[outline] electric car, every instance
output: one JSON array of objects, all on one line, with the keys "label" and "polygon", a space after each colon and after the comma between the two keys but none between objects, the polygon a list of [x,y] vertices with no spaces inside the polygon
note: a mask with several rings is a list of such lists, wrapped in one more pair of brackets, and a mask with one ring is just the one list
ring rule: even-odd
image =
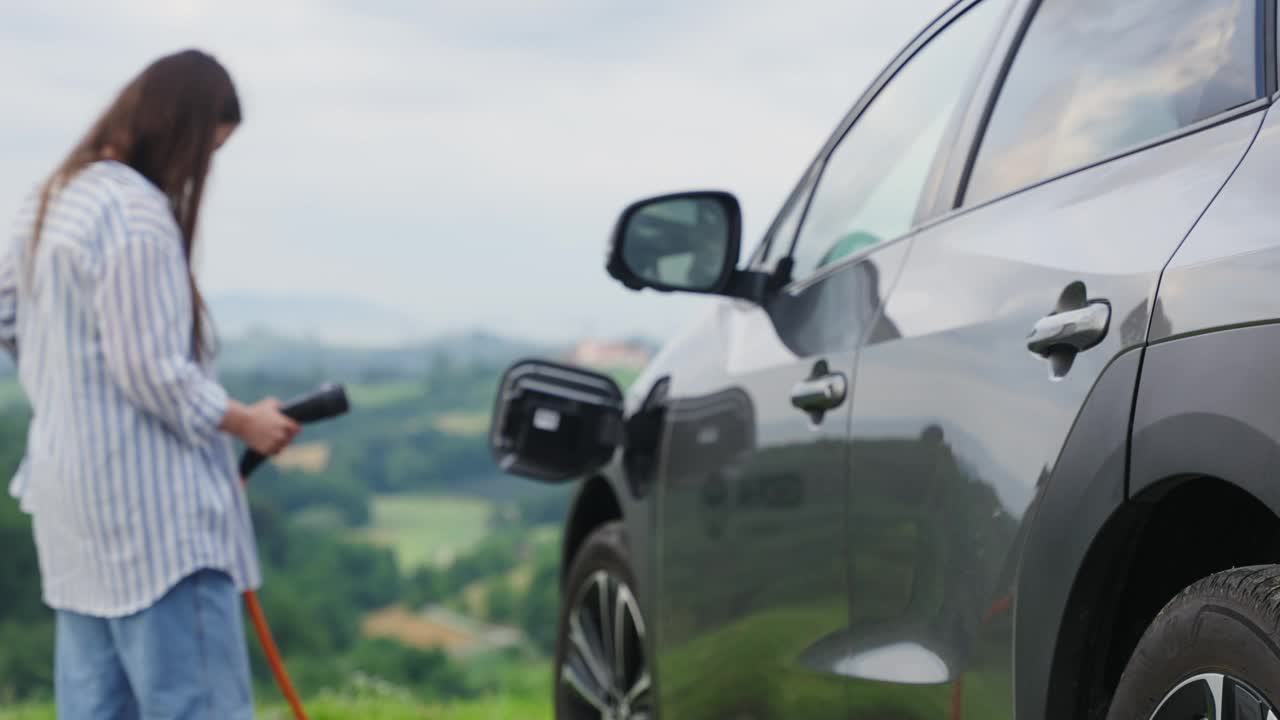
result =
[{"label": "electric car", "polygon": [[626,393],[591,371],[531,360],[512,367],[499,390],[490,442],[504,469],[543,481],[579,484],[565,527],[562,607],[555,675],[557,719],[564,720],[956,720],[1277,719],[1280,708],[1280,114],[1271,107],[1277,93],[1276,0],[960,0],[935,19],[885,68],[824,144],[763,237],[740,259],[741,213],[734,196],[711,190],[653,197],[625,209],[611,239],[606,270],[628,288],[715,296]]}]

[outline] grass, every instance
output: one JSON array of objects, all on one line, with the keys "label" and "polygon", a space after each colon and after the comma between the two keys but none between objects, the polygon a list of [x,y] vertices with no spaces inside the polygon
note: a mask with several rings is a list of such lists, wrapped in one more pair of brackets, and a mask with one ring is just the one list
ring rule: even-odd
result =
[{"label": "grass", "polygon": [[406,494],[374,496],[371,505],[372,516],[369,529],[359,530],[356,537],[393,548],[402,570],[407,573],[422,565],[445,566],[459,553],[471,548],[487,535],[493,510],[492,504],[483,500],[440,495]]},{"label": "grass", "polygon": [[[521,699],[497,698],[429,706],[391,698],[344,699],[323,697],[305,707],[310,720],[349,720],[353,718],[370,720],[551,720],[551,710],[546,699]],[[265,709],[259,713],[260,720],[293,720],[285,709]],[[1,715],[0,720],[8,720]]]},{"label": "grass", "polygon": [[[367,720],[551,720],[552,711],[549,687],[550,668],[546,661],[534,661],[512,667],[507,660],[492,658],[487,661],[476,661],[469,665],[469,670],[498,683],[490,687],[501,688],[487,697],[447,702],[425,702],[415,698],[405,690],[372,684],[363,684],[340,692],[328,691],[303,700],[310,720],[346,720],[354,718]],[[260,697],[259,720],[293,720],[285,705],[277,703],[262,703]],[[10,720],[1,715],[0,720]]]},{"label": "grass", "polygon": [[0,707],[0,720],[56,720],[56,712],[53,704],[26,704],[8,707]]},{"label": "grass", "polygon": [[[447,702],[434,702],[418,699],[406,690],[371,682],[363,682],[342,691],[327,690],[304,698],[303,704],[310,720],[504,720],[551,720],[552,712],[549,684],[549,665],[544,661],[534,661],[515,667],[502,660],[493,660],[486,666],[472,669],[501,680],[495,687],[501,688],[487,697]],[[0,705],[0,720],[57,720],[52,702],[8,706]],[[257,695],[257,720],[293,720],[288,708],[273,692],[261,691]]]},{"label": "grass", "polygon": [[[377,697],[354,697],[335,694],[323,694],[303,703],[310,720],[349,720],[353,718],[364,720],[514,720],[551,720],[551,708],[546,697],[515,698],[499,697],[435,705],[425,705],[411,699],[397,696]],[[0,709],[0,720],[55,720],[56,714],[53,704],[39,704]],[[293,720],[287,706],[270,705],[258,708],[257,717],[261,720]]]}]

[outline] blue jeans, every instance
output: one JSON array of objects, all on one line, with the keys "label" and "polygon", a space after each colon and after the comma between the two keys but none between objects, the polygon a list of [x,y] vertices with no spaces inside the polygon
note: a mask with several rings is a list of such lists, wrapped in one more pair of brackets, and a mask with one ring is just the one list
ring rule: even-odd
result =
[{"label": "blue jeans", "polygon": [[202,569],[181,581],[151,607],[128,617],[111,619],[97,618],[66,611],[57,611],[55,663],[55,688],[58,720],[249,720],[253,715],[249,670],[239,595],[226,572]]}]

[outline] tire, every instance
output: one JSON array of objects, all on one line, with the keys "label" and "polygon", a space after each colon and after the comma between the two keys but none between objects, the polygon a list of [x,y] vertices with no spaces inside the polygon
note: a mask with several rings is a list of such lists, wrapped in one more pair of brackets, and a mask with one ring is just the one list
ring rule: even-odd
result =
[{"label": "tire", "polygon": [[[635,597],[635,578],[630,559],[630,550],[622,524],[616,522],[600,526],[588,536],[572,561],[563,590],[558,628],[555,664],[555,707],[557,720],[598,720],[603,717],[613,720],[652,720],[654,713],[648,658],[646,626]],[[602,607],[609,608],[607,625],[602,624]]]},{"label": "tire", "polygon": [[[1170,602],[1147,629],[1122,675],[1107,718],[1111,720],[1165,720],[1201,717],[1229,720],[1278,717],[1280,697],[1280,565],[1244,567],[1218,573],[1195,583]],[[1215,714],[1212,697],[1217,687],[1222,714]]]}]

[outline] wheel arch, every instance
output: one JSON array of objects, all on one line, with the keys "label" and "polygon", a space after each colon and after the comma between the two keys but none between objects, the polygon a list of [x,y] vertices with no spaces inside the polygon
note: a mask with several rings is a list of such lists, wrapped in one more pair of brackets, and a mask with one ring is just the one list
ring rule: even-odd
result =
[{"label": "wheel arch", "polygon": [[1280,559],[1280,518],[1254,494],[1223,478],[1183,473],[1160,479],[1117,508],[1098,531],[1072,580],[1057,635],[1049,677],[1047,704],[1042,716],[1054,720],[1104,717],[1118,680],[1144,631],[1160,610],[1184,588],[1212,574],[1235,567],[1272,563]]},{"label": "wheel arch", "polygon": [[593,530],[607,523],[625,520],[621,502],[609,482],[603,476],[593,476],[584,481],[573,501],[565,524],[560,575],[562,585],[567,578],[568,569],[581,546]]},{"label": "wheel arch", "polygon": [[[1015,652],[1020,675],[1017,684],[1018,717],[1070,718],[1104,716],[1116,681],[1144,629],[1164,605],[1184,587],[1209,574],[1232,567],[1280,561],[1280,375],[1269,360],[1280,357],[1280,325],[1265,325],[1207,333],[1154,344],[1141,355],[1141,385],[1134,389],[1127,462],[1116,462],[1114,447],[1077,442],[1075,429],[1036,511],[1019,576],[1020,607],[1043,605],[1020,614]],[[1110,455],[1109,461],[1088,463],[1085,450]],[[1113,422],[1121,410],[1113,400],[1110,414]],[[1123,383],[1112,382],[1112,391],[1123,391]]]}]

